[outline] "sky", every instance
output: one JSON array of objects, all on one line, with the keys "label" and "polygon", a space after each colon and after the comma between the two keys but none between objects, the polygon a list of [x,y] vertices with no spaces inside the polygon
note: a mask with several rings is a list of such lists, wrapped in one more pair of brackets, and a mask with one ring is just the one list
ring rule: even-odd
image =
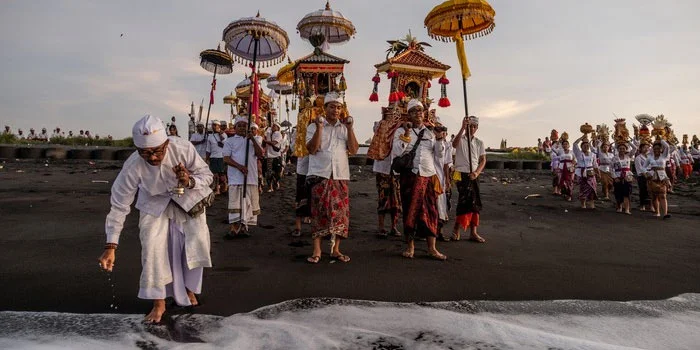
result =
[{"label": "sky", "polygon": [[[678,135],[700,133],[700,42],[699,1],[677,0],[662,3],[646,0],[584,1],[562,0],[489,0],[496,12],[496,27],[490,35],[465,42],[472,76],[467,82],[469,114],[482,118],[477,136],[488,146],[498,147],[501,139],[508,139],[508,146],[533,146],[553,128],[578,136],[581,123],[613,125],[614,115],[627,119],[629,128],[635,114],[665,114]],[[219,45],[223,29],[231,22],[257,13],[285,29],[290,37],[289,56],[294,60],[312,52],[313,47],[298,36],[295,26],[305,14],[324,7],[326,0],[190,1],[183,0],[121,1],[3,0],[0,5],[0,122],[17,130],[40,129],[87,130],[103,136],[110,134],[117,138],[128,137],[133,123],[147,113],[166,120],[175,115],[181,135],[185,130],[191,102],[207,101],[212,75],[199,67],[199,52]],[[384,75],[379,87],[380,102],[369,102],[375,65],[385,59],[388,40],[403,38],[409,31],[420,40],[432,44],[425,52],[453,68],[448,71],[450,108],[437,108],[437,114],[453,134],[457,132],[464,113],[460,71],[454,44],[430,40],[422,23],[427,13],[441,1],[415,0],[331,0],[331,7],[350,19],[358,30],[356,36],[346,44],[332,47],[328,53],[350,60],[345,69],[348,88],[346,97],[359,141],[371,138],[373,122],[380,119],[380,106],[386,106],[390,87]],[[235,63],[234,72],[217,79],[216,103],[212,106],[210,119],[227,119],[229,107],[220,102],[243,79],[247,68]],[[435,97],[441,94],[435,80],[429,95]],[[275,73],[281,64],[266,70]],[[290,120],[295,123],[296,114],[293,110]]]}]

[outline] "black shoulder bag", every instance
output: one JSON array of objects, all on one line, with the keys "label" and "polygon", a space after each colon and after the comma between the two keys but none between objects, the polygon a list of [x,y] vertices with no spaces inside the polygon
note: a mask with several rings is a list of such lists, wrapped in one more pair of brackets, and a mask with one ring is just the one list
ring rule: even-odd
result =
[{"label": "black shoulder bag", "polygon": [[418,138],[412,149],[409,152],[395,158],[392,162],[391,166],[391,170],[395,172],[400,174],[407,171],[411,171],[413,168],[413,161],[415,157],[416,151],[423,137],[424,133],[426,129],[424,129],[418,134]]}]

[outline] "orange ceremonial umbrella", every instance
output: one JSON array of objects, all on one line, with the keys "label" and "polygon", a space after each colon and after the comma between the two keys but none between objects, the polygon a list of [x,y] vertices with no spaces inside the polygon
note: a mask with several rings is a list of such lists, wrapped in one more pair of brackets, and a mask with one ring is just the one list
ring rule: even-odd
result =
[{"label": "orange ceremonial umbrella", "polygon": [[[489,34],[495,26],[495,11],[487,1],[483,0],[448,0],[432,9],[423,22],[431,38],[446,42],[455,41],[463,80],[463,90],[465,110],[465,117],[469,116],[468,110],[466,81],[471,75],[467,62],[464,40],[471,39]],[[471,155],[471,131],[467,130],[469,152]],[[467,157],[470,161],[470,171],[472,170],[471,157]]]}]

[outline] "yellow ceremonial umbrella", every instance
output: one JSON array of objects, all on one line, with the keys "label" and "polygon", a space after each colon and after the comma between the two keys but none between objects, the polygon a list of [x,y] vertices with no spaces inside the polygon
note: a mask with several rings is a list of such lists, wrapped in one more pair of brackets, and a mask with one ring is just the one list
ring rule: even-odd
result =
[{"label": "yellow ceremonial umbrella", "polygon": [[[427,29],[429,36],[436,40],[447,42],[452,41],[456,42],[457,53],[462,73],[465,111],[465,117],[469,117],[467,98],[466,81],[471,75],[467,62],[464,39],[471,39],[489,34],[495,26],[495,11],[487,1],[483,0],[448,0],[432,9],[425,19],[424,24]],[[469,152],[471,155],[471,133],[468,129],[468,140]],[[471,157],[467,157],[470,161],[470,171],[472,170]]]},{"label": "yellow ceremonial umbrella", "polygon": [[294,72],[293,68],[294,68],[296,62],[292,62],[292,61],[288,56],[288,62],[286,65],[279,69],[276,75],[277,79],[279,83],[292,83],[294,80]]}]

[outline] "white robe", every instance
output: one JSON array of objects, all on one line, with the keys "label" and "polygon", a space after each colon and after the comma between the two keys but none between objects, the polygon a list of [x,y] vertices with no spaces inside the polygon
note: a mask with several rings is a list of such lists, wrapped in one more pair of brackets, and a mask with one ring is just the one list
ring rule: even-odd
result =
[{"label": "white robe", "polygon": [[[172,272],[168,257],[168,242],[169,222],[173,220],[181,226],[185,236],[185,252],[187,268],[192,269],[200,267],[211,267],[210,246],[210,239],[205,212],[193,219],[185,212],[211,193],[209,186],[213,180],[213,176],[207,165],[198,155],[194,147],[190,142],[174,137],[170,142],[164,159],[160,166],[151,166],[135,151],[124,164],[112,187],[110,212],[107,216],[105,226],[108,243],[118,243],[120,234],[134,198],[138,192],[136,207],[140,212],[139,226],[142,249],[142,264],[143,268],[140,283],[141,288],[161,287],[172,282]],[[186,190],[182,197],[170,195],[169,190],[177,186],[177,180],[172,168],[181,162],[188,170],[195,181],[195,188]]]}]

